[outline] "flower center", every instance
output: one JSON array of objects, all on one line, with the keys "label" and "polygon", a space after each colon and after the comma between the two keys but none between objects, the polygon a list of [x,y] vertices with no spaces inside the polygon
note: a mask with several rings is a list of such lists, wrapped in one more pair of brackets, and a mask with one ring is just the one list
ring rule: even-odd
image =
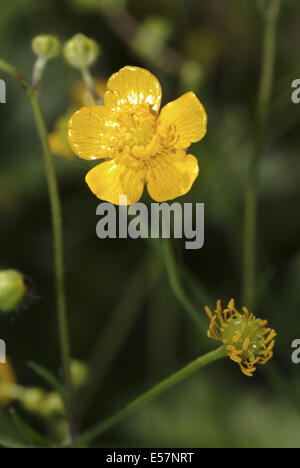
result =
[{"label": "flower center", "polygon": [[249,317],[241,315],[227,323],[224,328],[223,335],[223,342],[225,346],[234,345],[236,349],[243,351],[242,356],[245,360],[253,361],[261,350],[265,349],[264,340],[264,329],[261,325],[261,321],[251,316]]},{"label": "flower center", "polygon": [[129,108],[120,112],[116,117],[119,131],[117,148],[122,162],[130,166],[146,162],[158,155],[167,154],[173,149],[176,138],[176,130],[174,126],[162,126],[159,121],[157,114],[154,113],[148,105],[140,105],[133,108]]},{"label": "flower center", "polygon": [[[147,148],[151,143],[155,134],[156,128],[156,117],[147,106],[140,106],[132,112],[122,112],[118,118],[118,122],[120,126],[120,150],[127,148],[132,155],[136,157],[141,157],[144,152],[144,157],[148,153]],[[141,156],[137,155],[135,148],[140,148],[137,153],[141,153]]]}]

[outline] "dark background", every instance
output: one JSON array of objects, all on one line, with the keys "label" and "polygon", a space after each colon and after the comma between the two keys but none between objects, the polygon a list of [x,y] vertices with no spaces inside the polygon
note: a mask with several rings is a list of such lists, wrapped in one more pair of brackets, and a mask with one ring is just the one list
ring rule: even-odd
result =
[{"label": "dark background", "polygon": [[[183,241],[176,244],[183,271],[189,270],[199,285],[207,290],[213,304],[219,297],[225,302],[234,296],[241,307],[241,281],[244,190],[249,156],[253,148],[255,110],[260,74],[263,22],[255,1],[225,0],[148,1],[132,0],[127,3],[128,12],[143,26],[143,35],[134,43],[129,35],[123,39],[111,7],[118,1],[75,0],[65,1],[12,0],[1,4],[0,27],[0,54],[30,76],[34,59],[29,43],[36,34],[53,33],[63,41],[80,31],[101,44],[102,56],[93,69],[94,76],[107,78],[124,65],[136,65],[150,69],[162,83],[164,104],[192,88],[206,107],[210,129],[204,140],[192,146],[192,153],[198,157],[200,174],[189,194],[181,198],[181,202],[204,202],[206,207],[206,246],[198,251],[185,251]],[[291,0],[285,2],[280,16],[274,89],[261,173],[259,209],[259,298],[257,315],[268,320],[278,333],[274,360],[251,379],[245,378],[235,364],[227,359],[208,367],[106,434],[96,444],[100,447],[299,447],[300,413],[299,389],[300,369],[291,362],[291,340],[300,337],[300,275],[299,224],[300,180],[299,139],[300,107],[291,103],[291,82],[300,76],[299,53],[299,25],[300,3]],[[73,356],[93,365],[88,389],[79,396],[78,408],[83,404],[82,427],[88,428],[172,372],[215,346],[191,321],[172,294],[161,260],[143,240],[98,240],[95,233],[97,200],[88,189],[83,179],[91,164],[76,158],[70,161],[55,156],[64,214],[68,304]],[[9,355],[22,385],[42,387],[41,381],[28,369],[27,362],[33,359],[59,374],[59,357],[51,249],[51,224],[42,155],[28,102],[21,88],[10,78],[1,74],[7,85],[7,104],[0,107],[1,143],[0,170],[0,265],[5,268],[17,268],[26,275],[33,289],[34,301],[14,317],[0,317],[0,336],[7,341]],[[50,131],[69,105],[69,89],[80,76],[60,58],[50,64],[43,84],[42,101]],[[160,37],[162,42],[178,52],[185,65],[184,72],[160,62]],[[204,314],[202,297],[195,297],[202,290],[186,277],[186,285],[199,309],[199,314]],[[0,417],[0,430],[6,434],[12,429],[5,409]],[[44,431],[42,421],[25,413],[25,418]]]}]

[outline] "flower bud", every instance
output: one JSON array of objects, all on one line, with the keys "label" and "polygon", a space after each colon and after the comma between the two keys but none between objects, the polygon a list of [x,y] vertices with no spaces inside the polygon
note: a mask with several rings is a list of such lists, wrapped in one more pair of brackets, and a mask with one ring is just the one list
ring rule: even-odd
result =
[{"label": "flower bud", "polygon": [[35,37],[32,41],[32,48],[34,53],[39,56],[47,60],[54,58],[60,54],[61,48],[61,44],[58,38],[54,36],[50,35],[41,35]]},{"label": "flower bud", "polygon": [[25,298],[27,290],[23,275],[15,270],[12,269],[8,270],[4,270],[0,271],[0,310],[4,312],[8,312],[13,311],[19,307]]},{"label": "flower bud", "polygon": [[71,363],[71,371],[72,383],[74,388],[77,389],[85,385],[87,382],[89,378],[89,370],[86,364],[80,361],[76,360],[72,360]]},{"label": "flower bud", "polygon": [[76,34],[75,36],[65,43],[63,53],[64,51],[64,56],[67,62],[72,66],[80,69],[90,67],[97,59],[100,53],[100,49],[96,42],[82,34]]},{"label": "flower bud", "polygon": [[183,92],[187,92],[193,89],[194,91],[199,89],[204,80],[205,76],[204,70],[198,62],[188,60],[190,61],[185,61],[181,69],[180,76],[181,87]]},{"label": "flower bud", "polygon": [[39,388],[38,388],[30,387],[32,388],[28,388],[24,389],[23,395],[21,401],[22,404],[25,409],[30,412],[36,413],[40,413],[45,396],[45,392]]},{"label": "flower bud", "polygon": [[138,54],[147,59],[158,60],[161,54],[163,46],[170,37],[172,33],[172,27],[168,20],[157,16],[153,16],[146,19],[142,24],[132,43],[133,48]]},{"label": "flower bud", "polygon": [[41,414],[45,417],[61,417],[65,415],[65,410],[63,402],[59,394],[55,392],[49,392],[51,393],[47,393],[41,402],[39,409]]}]

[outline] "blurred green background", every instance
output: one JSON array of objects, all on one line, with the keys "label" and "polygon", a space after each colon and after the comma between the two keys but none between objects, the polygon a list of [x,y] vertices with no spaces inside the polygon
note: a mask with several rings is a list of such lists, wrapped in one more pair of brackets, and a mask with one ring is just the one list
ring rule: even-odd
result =
[{"label": "blurred green background", "polygon": [[[102,46],[101,58],[93,69],[94,76],[106,78],[126,64],[149,68],[161,81],[164,104],[192,88],[206,107],[210,129],[204,140],[191,148],[199,161],[200,175],[189,194],[181,198],[181,202],[204,202],[206,207],[206,244],[200,251],[185,251],[183,242],[176,243],[187,290],[204,316],[201,287],[208,291],[209,301],[236,299],[238,307],[242,306],[241,283],[244,190],[249,157],[253,148],[255,109],[260,75],[263,22],[255,1],[225,0],[187,0],[183,1],[113,0],[13,0],[1,4],[0,27],[0,54],[30,76],[34,59],[30,45],[34,35],[52,33],[65,40],[79,31],[92,37]],[[291,0],[284,3],[280,18],[274,90],[262,168],[259,208],[259,291],[257,316],[268,319],[278,333],[274,362],[258,371],[253,379],[247,379],[229,359],[208,367],[104,435],[95,445],[106,447],[300,447],[300,368],[291,363],[291,342],[300,336],[300,227],[299,223],[300,183],[299,134],[300,108],[291,102],[291,82],[300,76],[299,49],[299,26],[300,4]],[[173,295],[161,260],[144,240],[98,240],[95,233],[97,200],[83,181],[90,164],[77,158],[69,161],[57,155],[56,160],[64,216],[68,304],[73,356],[91,365],[90,382],[78,397],[77,409],[82,415],[82,427],[86,428],[120,408],[127,402],[188,362],[216,346],[191,321]],[[12,79],[1,74],[7,85],[7,105],[0,105],[1,145],[0,168],[0,267],[17,268],[25,274],[34,290],[33,303],[13,317],[0,317],[0,337],[5,340],[20,383],[29,386],[43,385],[26,365],[31,359],[59,374],[59,351],[52,269],[50,215],[42,156],[30,108],[22,90]],[[50,132],[69,105],[69,90],[79,75],[60,58],[50,64],[43,83],[42,102]],[[11,434],[13,430],[7,409],[0,414],[0,433]],[[44,430],[39,418],[24,413],[27,420]],[[139,23],[138,38],[134,30]]]}]

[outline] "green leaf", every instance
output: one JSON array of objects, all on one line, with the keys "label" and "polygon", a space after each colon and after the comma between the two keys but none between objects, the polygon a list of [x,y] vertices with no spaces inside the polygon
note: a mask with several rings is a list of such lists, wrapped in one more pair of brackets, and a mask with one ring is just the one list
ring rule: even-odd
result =
[{"label": "green leaf", "polygon": [[51,441],[45,438],[36,431],[19,416],[13,408],[10,411],[11,416],[16,427],[20,433],[24,436],[27,441],[41,447],[45,447],[49,448],[55,446],[54,442]]},{"label": "green leaf", "polygon": [[7,436],[0,435],[0,446],[6,448],[40,448],[38,447],[32,446],[6,437]]},{"label": "green leaf", "polygon": [[42,379],[49,385],[51,386],[53,390],[57,392],[60,396],[61,397],[64,404],[66,407],[66,399],[63,385],[60,383],[56,376],[49,371],[49,370],[38,364],[33,362],[28,363],[28,364],[31,370],[32,370]]}]

